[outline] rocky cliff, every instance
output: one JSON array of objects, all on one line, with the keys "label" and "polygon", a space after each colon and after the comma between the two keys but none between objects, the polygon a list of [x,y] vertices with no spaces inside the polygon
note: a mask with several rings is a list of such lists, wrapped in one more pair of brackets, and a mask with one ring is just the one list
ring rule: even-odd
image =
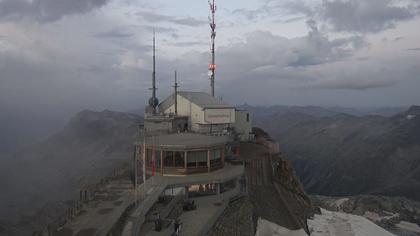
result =
[{"label": "rocky cliff", "polygon": [[291,163],[281,153],[273,151],[274,143],[267,133],[255,127],[254,132],[258,141],[257,143],[241,143],[240,150],[241,153],[240,158],[245,164],[245,174],[247,185],[247,194],[230,204],[215,224],[209,235],[255,235],[255,231],[257,227],[257,222],[259,218],[267,220],[276,224],[293,230],[302,229],[308,230],[307,223],[307,218],[313,215],[314,209],[309,198],[295,174]]}]

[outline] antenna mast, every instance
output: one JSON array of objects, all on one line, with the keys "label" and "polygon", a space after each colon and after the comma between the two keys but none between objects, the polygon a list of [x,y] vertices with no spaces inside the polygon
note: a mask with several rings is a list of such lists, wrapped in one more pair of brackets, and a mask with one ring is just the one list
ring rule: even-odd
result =
[{"label": "antenna mast", "polygon": [[175,115],[178,115],[178,108],[177,97],[179,84],[177,82],[177,72],[175,69],[175,74],[174,87],[173,85],[175,92],[174,90],[174,95],[175,111]]},{"label": "antenna mast", "polygon": [[215,72],[216,68],[215,59],[215,44],[216,32],[215,15],[217,8],[215,4],[215,0],[208,0],[210,7],[211,13],[211,17],[209,17],[211,32],[211,52],[212,56],[211,63],[209,67],[209,73],[211,84],[211,94],[214,98],[215,94]]},{"label": "antenna mast", "polygon": [[156,52],[155,54],[156,48],[155,31],[153,31],[153,63],[152,82],[152,88],[149,89],[152,90],[152,96],[149,100],[149,106],[152,107],[153,111],[153,115],[157,113],[157,109],[156,109],[159,103],[159,101],[156,96],[156,89],[157,91],[156,84]]}]

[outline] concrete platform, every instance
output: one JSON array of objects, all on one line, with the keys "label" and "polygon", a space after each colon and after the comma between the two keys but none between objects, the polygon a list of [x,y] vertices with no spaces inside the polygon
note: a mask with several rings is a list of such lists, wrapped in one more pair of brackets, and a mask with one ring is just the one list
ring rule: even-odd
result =
[{"label": "concrete platform", "polygon": [[[129,235],[130,230],[132,236],[137,236],[144,221],[147,213],[157,201],[158,197],[162,194],[165,189],[170,188],[182,187],[190,185],[213,183],[220,183],[241,177],[244,173],[244,166],[240,166],[227,164],[224,168],[210,173],[181,176],[155,176],[148,179],[146,183],[146,187],[148,193],[145,198],[136,209],[131,216],[130,223],[126,225],[125,234],[122,235]],[[215,195],[207,197],[194,198],[197,206],[197,210],[191,212],[187,212],[181,215],[181,222],[185,222],[183,232],[181,235],[198,235],[203,231],[210,228],[218,217],[223,211],[230,197],[239,194],[239,185],[238,187],[219,196]],[[162,232],[151,232],[146,235],[168,235],[171,231],[171,229],[167,229]],[[220,203],[217,205],[214,203]]]},{"label": "concrete platform", "polygon": [[97,196],[95,200],[85,205],[82,210],[76,218],[69,222],[59,231],[54,234],[58,236],[63,235],[84,235],[88,236],[101,235],[106,235],[117,221],[126,209],[134,200],[135,195],[130,181],[113,181],[106,186],[106,191],[101,196]]}]

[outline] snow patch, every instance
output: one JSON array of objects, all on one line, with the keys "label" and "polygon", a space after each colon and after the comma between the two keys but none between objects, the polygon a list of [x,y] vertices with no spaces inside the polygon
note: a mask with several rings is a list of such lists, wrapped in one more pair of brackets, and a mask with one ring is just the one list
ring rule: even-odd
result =
[{"label": "snow patch", "polygon": [[406,116],[407,120],[411,120],[415,118],[417,116],[415,115],[408,115]]},{"label": "snow patch", "polygon": [[378,213],[374,212],[366,211],[363,216],[368,219],[374,222],[378,222],[384,219],[387,220],[389,220],[395,217],[399,217],[399,214],[397,213],[384,212],[389,215],[387,216],[380,216]]},{"label": "snow patch", "polygon": [[353,215],[339,212],[333,212],[321,209],[322,215],[315,215],[314,220],[308,220],[308,225],[312,236],[367,236],[365,235],[374,236],[394,236],[394,235],[365,218],[360,216]]},{"label": "snow patch", "polygon": [[403,221],[399,222],[401,223],[396,224],[397,227],[401,229],[417,233],[420,233],[420,229],[419,225],[418,225],[414,223]]},{"label": "snow patch", "polygon": [[348,198],[341,198],[337,200],[332,203],[331,206],[335,206],[339,209],[341,209],[341,205],[348,201],[350,199]]},{"label": "snow patch", "polygon": [[266,220],[259,218],[257,224],[257,230],[255,236],[307,236],[306,232],[302,229],[293,231]]}]

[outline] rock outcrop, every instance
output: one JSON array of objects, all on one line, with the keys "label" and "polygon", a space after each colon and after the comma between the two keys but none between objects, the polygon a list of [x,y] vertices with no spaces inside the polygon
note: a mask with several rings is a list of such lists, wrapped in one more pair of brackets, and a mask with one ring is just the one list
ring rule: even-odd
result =
[{"label": "rock outcrop", "polygon": [[261,218],[292,230],[304,229],[308,232],[307,220],[313,213],[313,208],[310,199],[306,194],[299,180],[296,176],[290,161],[286,160],[277,150],[278,145],[272,140],[268,134],[261,129],[255,128],[254,132],[256,136],[257,143],[241,143],[240,148],[241,153],[240,158],[245,164],[245,173],[247,185],[247,194],[240,199],[230,204],[215,224],[209,235],[255,235],[258,219]]}]

